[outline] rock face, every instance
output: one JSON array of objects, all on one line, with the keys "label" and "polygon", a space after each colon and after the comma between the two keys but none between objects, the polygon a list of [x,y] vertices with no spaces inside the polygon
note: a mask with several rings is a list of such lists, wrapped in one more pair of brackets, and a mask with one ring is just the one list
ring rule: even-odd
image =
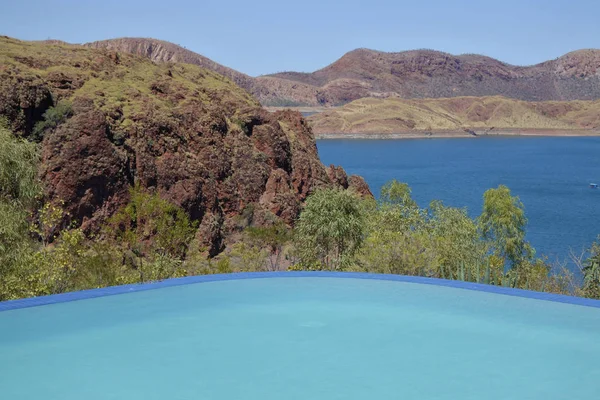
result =
[{"label": "rock face", "polygon": [[195,66],[183,64],[155,64],[145,58],[106,50],[96,50],[60,44],[29,43],[0,37],[0,114],[8,118],[14,130],[28,136],[45,111],[59,101],[72,103],[72,113],[55,127],[44,131],[40,172],[48,202],[62,201],[69,214],[69,223],[80,224],[88,233],[97,230],[100,224],[128,201],[130,187],[137,184],[182,207],[192,219],[199,222],[196,240],[213,255],[220,252],[242,217],[262,225],[279,218],[289,224],[293,224],[306,197],[318,187],[351,187],[353,182],[361,192],[368,194],[368,188],[360,178],[351,178],[349,182],[332,179],[319,160],[313,133],[299,113],[291,111],[268,113],[244,91],[221,76]]}]

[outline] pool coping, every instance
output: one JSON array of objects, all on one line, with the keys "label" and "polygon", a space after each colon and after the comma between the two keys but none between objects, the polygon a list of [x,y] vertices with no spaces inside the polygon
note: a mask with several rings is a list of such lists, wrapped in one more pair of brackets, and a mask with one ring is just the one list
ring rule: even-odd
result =
[{"label": "pool coping", "polygon": [[412,276],[351,272],[311,271],[286,271],[284,272],[253,272],[222,274],[204,275],[169,279],[161,281],[147,283],[116,286],[72,292],[0,302],[0,312],[88,299],[185,285],[211,282],[250,279],[283,278],[313,277],[326,278],[367,279],[433,285],[491,293],[582,306],[600,308],[600,300],[519,289],[469,282]]}]

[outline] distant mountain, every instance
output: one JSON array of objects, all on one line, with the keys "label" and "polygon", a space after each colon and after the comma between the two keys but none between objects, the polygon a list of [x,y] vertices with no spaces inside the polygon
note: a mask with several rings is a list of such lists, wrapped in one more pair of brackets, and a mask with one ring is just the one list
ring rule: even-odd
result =
[{"label": "distant mountain", "polygon": [[513,129],[554,131],[585,130],[600,132],[600,101],[540,102],[530,102],[496,96],[492,97],[461,97],[434,99],[402,99],[394,98],[382,99],[368,98],[356,100],[343,106],[319,113],[308,118],[315,134],[342,133],[376,134],[421,132],[477,130],[513,130]]},{"label": "distant mountain", "polygon": [[455,55],[429,50],[419,50],[391,53],[362,49],[351,51],[330,65],[312,73],[286,72],[262,76],[254,78],[219,64],[205,57],[171,43],[154,39],[132,38],[121,38],[90,43],[86,46],[111,49],[146,56],[156,62],[182,62],[196,64],[224,75],[251,93],[264,105],[284,106],[303,105],[340,105],[363,97],[435,98],[465,96],[499,96],[530,101],[592,100],[600,99],[600,50],[581,50],[569,53],[557,59],[526,67],[510,65],[486,56],[476,55]]},{"label": "distant mountain", "polygon": [[513,66],[482,55],[464,55],[458,56],[430,50],[419,50],[396,53],[388,53],[364,49],[359,49],[350,52],[329,66],[312,73],[285,72],[268,76],[294,81],[318,87],[320,91],[320,102],[339,104],[365,97],[435,98],[465,96],[489,96],[500,95],[511,98],[530,101],[567,100],[591,100],[600,98],[600,50],[582,50],[570,53],[555,60],[527,67]]}]

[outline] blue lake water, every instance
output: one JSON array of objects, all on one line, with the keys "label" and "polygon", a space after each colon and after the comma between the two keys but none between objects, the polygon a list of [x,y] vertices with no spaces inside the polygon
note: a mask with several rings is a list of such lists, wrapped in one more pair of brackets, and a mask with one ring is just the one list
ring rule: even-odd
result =
[{"label": "blue lake water", "polygon": [[359,279],[285,277],[201,283],[9,311],[0,312],[0,398],[8,400],[156,400],[175,399],[230,400],[383,399],[454,400],[556,400],[597,398],[600,381],[600,308],[588,307],[423,284]]},{"label": "blue lake water", "polygon": [[518,195],[524,204],[528,220],[528,238],[539,254],[544,254],[552,261],[567,259],[571,248],[577,251],[589,246],[600,232],[600,189],[589,189],[589,182],[600,183],[600,137],[496,137],[492,138],[390,140],[319,140],[317,144],[322,163],[341,165],[350,174],[357,174],[364,177],[374,194],[378,195],[382,185],[394,178],[411,186],[415,200],[423,207],[436,198],[448,205],[467,208],[472,217],[480,214],[485,190],[503,184],[509,187],[514,195]]}]

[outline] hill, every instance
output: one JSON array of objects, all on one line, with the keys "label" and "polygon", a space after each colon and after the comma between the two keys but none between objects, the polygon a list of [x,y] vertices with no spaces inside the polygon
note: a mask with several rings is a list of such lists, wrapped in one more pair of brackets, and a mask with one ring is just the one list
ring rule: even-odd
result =
[{"label": "hill", "polygon": [[510,65],[489,57],[478,55],[455,55],[429,50],[419,50],[391,53],[362,49],[351,51],[330,65],[312,73],[284,72],[254,78],[218,64],[211,60],[174,44],[153,39],[131,38],[122,38],[91,43],[87,46],[143,55],[157,62],[172,61],[191,63],[207,68],[226,76],[248,91],[264,105],[273,106],[325,106],[340,105],[364,97],[436,98],[470,96],[499,96],[530,101],[600,100],[600,50],[581,50],[567,54],[557,59],[526,67]]},{"label": "hill", "polygon": [[365,97],[436,98],[468,96],[500,96],[529,101],[542,101],[591,100],[600,99],[600,50],[583,50],[570,53],[555,60],[527,67],[513,66],[488,57],[477,55],[455,55],[429,50],[421,50],[392,53],[381,52],[367,49],[360,49],[349,52],[329,66],[312,73],[287,72],[269,76],[319,87],[321,99],[330,104],[339,104]]},{"label": "hill", "polygon": [[39,144],[41,156],[39,174],[44,191],[43,202],[64,208],[65,215],[59,226],[80,227],[87,233],[97,232],[103,223],[130,200],[130,190],[134,185],[158,195],[163,199],[182,208],[191,220],[198,223],[195,244],[213,255],[221,251],[243,219],[259,226],[278,219],[293,225],[305,197],[319,187],[355,186],[367,194],[369,190],[359,177],[348,179],[342,169],[324,167],[319,160],[313,135],[299,113],[288,111],[268,113],[245,91],[223,76],[193,64],[177,63],[155,47],[149,52],[167,62],[156,64],[147,58],[107,49],[96,49],[53,42],[26,42],[0,36],[0,122],[17,135]]},{"label": "hill", "polygon": [[156,63],[165,62],[177,62],[197,65],[225,76],[247,91],[252,94],[264,104],[273,105],[285,105],[316,104],[318,88],[283,79],[268,77],[257,79],[217,63],[206,57],[169,42],[148,38],[119,38],[117,39],[103,40],[85,44],[84,46],[134,54],[146,57]]},{"label": "hill", "polygon": [[493,97],[460,97],[440,99],[400,99],[396,98],[380,99],[368,98],[356,100],[339,108],[328,110],[312,116],[308,118],[316,134],[335,133],[394,133],[448,131],[462,131],[466,129],[520,129],[551,130],[600,129],[600,101],[542,102],[529,102],[497,96]]},{"label": "hill", "polygon": [[173,43],[155,39],[137,38],[121,38],[117,39],[98,41],[85,44],[85,46],[98,49],[130,53],[146,57],[156,63],[162,63],[166,62],[194,64],[206,69],[216,72],[228,78],[241,87],[251,92],[253,84],[253,78],[247,75],[217,63],[210,59],[199,54],[193,52]]}]

